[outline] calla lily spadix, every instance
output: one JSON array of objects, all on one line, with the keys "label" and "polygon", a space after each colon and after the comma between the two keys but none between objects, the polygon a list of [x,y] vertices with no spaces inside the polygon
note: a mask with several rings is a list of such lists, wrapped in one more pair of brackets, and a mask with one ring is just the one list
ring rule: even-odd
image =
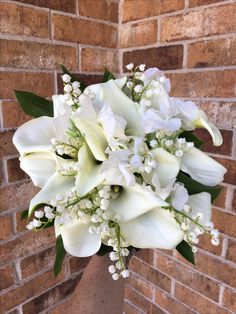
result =
[{"label": "calla lily spadix", "polygon": [[[126,67],[132,71],[130,76],[89,86],[81,93],[80,83],[75,81],[67,74],[62,75],[65,95],[53,95],[53,106],[54,116],[43,116],[27,122],[16,131],[13,141],[20,154],[21,167],[31,178],[34,184],[41,189],[30,202],[28,215],[34,214],[34,219],[27,224],[28,230],[44,228],[54,223],[56,236],[69,254],[79,257],[91,256],[102,250],[104,246],[110,247],[110,259],[115,263],[108,268],[115,280],[121,276],[127,279],[128,273],[123,259],[130,254],[129,247],[172,249],[177,248],[182,255],[188,259],[191,254],[197,250],[198,236],[203,233],[208,233],[213,244],[218,244],[219,236],[211,220],[211,195],[203,190],[200,194],[194,184],[190,185],[193,180],[203,184],[202,188],[212,193],[210,187],[214,187],[222,182],[226,169],[212,158],[193,146],[198,142],[191,133],[196,127],[206,128],[211,135],[215,145],[220,145],[223,141],[220,132],[197,107],[192,101],[185,101],[169,96],[170,82],[156,67],[144,71],[144,65],[135,68],[132,63]],[[191,177],[185,184],[180,182],[180,171]],[[43,210],[38,210],[42,205],[46,205]]]}]

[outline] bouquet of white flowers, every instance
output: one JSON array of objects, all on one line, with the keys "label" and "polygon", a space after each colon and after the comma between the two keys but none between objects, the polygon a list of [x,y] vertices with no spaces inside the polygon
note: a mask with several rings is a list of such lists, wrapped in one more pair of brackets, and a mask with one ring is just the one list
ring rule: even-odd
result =
[{"label": "bouquet of white flowers", "polygon": [[65,252],[78,257],[86,257],[95,254],[109,254],[112,264],[109,269],[114,281],[121,276],[125,278],[130,276],[124,259],[136,249],[146,248],[177,249],[185,258],[194,264],[194,253],[197,249],[200,234],[208,233],[214,246],[219,244],[219,235],[211,220],[211,204],[219,192],[218,184],[222,182],[226,169],[199,149],[202,143],[192,132],[195,128],[206,128],[212,136],[214,145],[221,145],[222,139],[220,132],[208,119],[203,111],[199,110],[194,103],[169,96],[171,82],[156,68],[145,69],[143,64],[134,68],[133,63],[126,66],[131,75],[117,79],[106,69],[102,83],[86,87],[63,67],[64,95],[52,95],[52,102],[28,92],[16,91],[16,96],[24,111],[36,118],[24,124],[16,131],[13,141],[20,154],[20,166],[41,190],[31,201],[27,217],[34,216],[27,226],[28,230],[36,230],[54,226],[57,239],[57,249],[54,270],[55,274],[59,273]]}]

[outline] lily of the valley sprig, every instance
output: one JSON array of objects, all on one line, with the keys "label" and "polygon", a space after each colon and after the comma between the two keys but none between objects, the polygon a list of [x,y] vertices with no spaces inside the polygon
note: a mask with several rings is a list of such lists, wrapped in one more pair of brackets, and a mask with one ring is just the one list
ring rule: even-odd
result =
[{"label": "lily of the valley sprig", "polygon": [[[62,242],[65,251],[74,256],[81,257],[90,256],[97,253],[108,252],[112,263],[109,269],[114,281],[121,276],[127,278],[130,272],[126,268],[125,259],[134,248],[146,248],[177,249],[185,257],[193,262],[191,253],[196,251],[200,235],[207,232],[213,245],[219,245],[219,235],[211,220],[211,204],[219,190],[215,186],[222,182],[226,169],[199,149],[202,142],[191,133],[196,127],[204,128],[211,134],[214,145],[221,146],[222,140],[220,132],[208,119],[205,113],[197,108],[194,103],[169,96],[170,82],[163,73],[156,68],[145,69],[144,63],[135,68],[133,64],[128,64],[130,75],[117,79],[106,70],[103,83],[92,85],[85,88],[67,72],[62,75],[64,86],[64,94],[52,97],[53,116],[44,108],[45,115],[36,113],[37,118],[26,123],[16,131],[13,141],[19,152],[21,168],[30,176],[34,184],[42,189],[31,201],[29,209],[29,217],[33,217],[27,224],[28,230],[37,230],[54,225],[56,238]],[[27,93],[22,94],[18,90],[17,97],[23,108],[27,108]],[[35,103],[40,103],[40,99],[35,97]]]}]

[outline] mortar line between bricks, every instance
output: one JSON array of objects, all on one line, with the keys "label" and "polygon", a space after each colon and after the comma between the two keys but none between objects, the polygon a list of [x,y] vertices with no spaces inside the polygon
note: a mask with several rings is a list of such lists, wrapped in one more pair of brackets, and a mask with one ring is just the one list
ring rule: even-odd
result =
[{"label": "mortar line between bricks", "polygon": [[225,287],[222,285],[220,285],[219,297],[219,301],[218,301],[221,306],[223,306],[223,298]]},{"label": "mortar line between bricks", "polygon": [[122,52],[128,52],[136,50],[142,50],[152,48],[166,47],[171,46],[185,44],[185,43],[189,44],[201,42],[206,41],[210,41],[223,39],[227,39],[234,38],[236,35],[235,31],[231,33],[223,34],[221,34],[208,36],[204,36],[195,38],[192,38],[180,40],[176,40],[165,42],[160,41],[159,40],[158,45],[154,44],[144,45],[128,47],[121,48],[122,50]]},{"label": "mortar line between bricks", "polygon": [[185,9],[188,9],[189,7],[189,0],[185,0]]},{"label": "mortar line between bricks", "polygon": [[148,314],[134,304],[128,299],[125,298],[124,301],[125,302],[132,306],[133,307],[138,311],[143,314]]},{"label": "mortar line between bricks", "polygon": [[235,0],[227,0],[220,2],[211,4],[203,5],[190,8],[184,8],[180,10],[164,13],[150,17],[146,17],[137,19],[130,21],[124,22],[121,24],[130,24],[134,23],[145,22],[151,20],[156,16],[160,17],[161,19],[170,17],[174,17],[180,15],[191,13],[197,11],[202,11],[209,8],[210,9],[215,7],[226,6],[230,4],[235,3]]},{"label": "mortar line between bricks", "polygon": [[33,9],[37,11],[43,11],[47,12],[51,9],[45,7],[41,7],[26,3],[24,3],[12,0],[0,0],[0,3],[5,3],[12,4],[22,7]]},{"label": "mortar line between bricks", "polygon": [[83,48],[89,48],[98,50],[96,49],[99,48],[101,50],[115,52],[117,52],[118,49],[116,48],[108,48],[100,46],[96,46],[87,44],[80,44],[79,42],[79,44],[83,50]]},{"label": "mortar line between bricks", "polygon": [[[235,288],[231,286],[224,282],[221,282],[220,280],[213,277],[199,270],[197,270],[178,260],[174,257],[164,253],[160,252],[158,252],[159,254],[164,255],[164,256],[169,258],[173,261],[177,263],[178,263],[184,267],[188,268],[186,269],[191,269],[194,273],[199,274],[213,281],[214,282],[219,285],[222,284],[230,288]],[[235,263],[228,260],[222,259],[222,258],[211,253],[207,251],[205,251],[200,248],[199,247],[199,251],[210,257],[211,257],[228,265],[236,270],[236,266]],[[171,279],[173,278],[171,276],[166,273],[162,271],[157,267],[159,266],[153,266],[149,264],[148,264],[141,259],[137,257],[134,258],[138,258],[137,259],[150,267],[151,267],[158,271],[162,274]],[[175,278],[176,282],[180,282],[177,278],[176,280]]]},{"label": "mortar line between bricks", "polygon": [[232,156],[235,160],[236,158],[236,131],[235,129],[233,133],[232,146]]}]

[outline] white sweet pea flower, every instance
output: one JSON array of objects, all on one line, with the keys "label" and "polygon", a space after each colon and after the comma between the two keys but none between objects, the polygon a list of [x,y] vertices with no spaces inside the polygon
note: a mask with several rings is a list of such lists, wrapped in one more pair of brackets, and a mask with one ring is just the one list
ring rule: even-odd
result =
[{"label": "white sweet pea flower", "polygon": [[198,149],[193,147],[189,151],[185,153],[181,159],[181,170],[186,173],[190,175],[193,179],[205,185],[211,186],[215,186],[223,181],[224,174],[226,173],[227,169],[223,166],[207,155]]},{"label": "white sweet pea flower", "polygon": [[200,128],[206,128],[211,135],[212,137],[213,143],[215,146],[219,146],[221,145],[223,141],[222,136],[220,132],[215,125],[208,120],[208,118],[205,113],[201,110],[198,111],[198,116],[194,122],[193,123],[194,126]]}]

